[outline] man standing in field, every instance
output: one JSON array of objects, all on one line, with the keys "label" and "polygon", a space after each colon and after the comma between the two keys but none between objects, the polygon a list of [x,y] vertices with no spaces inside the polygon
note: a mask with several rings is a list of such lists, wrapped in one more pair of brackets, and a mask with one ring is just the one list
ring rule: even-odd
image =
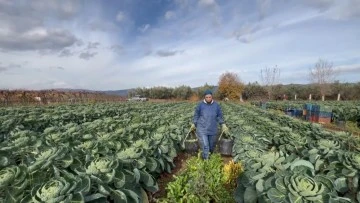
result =
[{"label": "man standing in field", "polygon": [[209,152],[211,153],[214,151],[217,139],[217,125],[220,124],[224,133],[228,133],[228,129],[224,122],[223,115],[221,108],[219,104],[213,100],[212,93],[210,90],[206,90],[204,94],[204,100],[199,103],[196,108],[193,119],[193,123],[190,130],[192,131],[196,130],[197,135],[203,152],[202,156],[204,160],[209,158]]}]

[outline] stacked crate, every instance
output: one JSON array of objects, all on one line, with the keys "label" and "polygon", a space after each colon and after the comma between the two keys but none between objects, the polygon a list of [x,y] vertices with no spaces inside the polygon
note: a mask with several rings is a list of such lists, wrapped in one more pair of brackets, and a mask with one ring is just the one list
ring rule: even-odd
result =
[{"label": "stacked crate", "polygon": [[311,112],[312,104],[308,103],[304,104],[303,112],[304,118],[305,120],[310,121],[311,116]]},{"label": "stacked crate", "polygon": [[319,116],[319,123],[321,123],[326,124],[331,123],[332,119],[332,109],[326,106],[322,106],[321,109]]},{"label": "stacked crate", "polygon": [[303,115],[303,110],[301,110],[293,108],[288,108],[285,110],[285,114],[289,116],[294,117],[301,118]]},{"label": "stacked crate", "polygon": [[320,106],[318,105],[312,105],[311,112],[311,116],[310,121],[313,122],[317,122],[315,123],[319,122],[320,108]]},{"label": "stacked crate", "polygon": [[319,117],[320,107],[319,105],[309,104],[311,103],[306,103],[304,106],[303,112],[305,119],[306,120],[312,122],[317,122],[319,121]]},{"label": "stacked crate", "polygon": [[312,122],[321,123],[326,124],[324,123],[329,123],[331,122],[332,114],[331,110],[326,107],[318,105],[308,103],[304,105],[304,107],[303,112],[305,120]]},{"label": "stacked crate", "polygon": [[332,113],[333,112],[320,112],[319,119],[319,123],[324,123],[322,124],[331,123]]}]

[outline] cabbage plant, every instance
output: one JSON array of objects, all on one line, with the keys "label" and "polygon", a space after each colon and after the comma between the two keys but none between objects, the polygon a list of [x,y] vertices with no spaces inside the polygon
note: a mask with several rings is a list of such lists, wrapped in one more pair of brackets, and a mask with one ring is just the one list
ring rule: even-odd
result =
[{"label": "cabbage plant", "polygon": [[34,187],[31,191],[31,195],[32,201],[38,203],[47,202],[52,203],[61,202],[65,203],[76,202],[84,202],[84,198],[82,193],[81,192],[83,191],[79,191],[78,184],[79,182],[75,180],[67,179],[66,179],[62,177],[55,177],[51,179],[38,186]]},{"label": "cabbage plant", "polygon": [[105,158],[97,158],[89,163],[87,165],[85,171],[86,174],[90,176],[90,178],[100,183],[110,183],[113,179],[115,175],[116,169],[118,166],[118,161],[107,157],[103,157]]}]

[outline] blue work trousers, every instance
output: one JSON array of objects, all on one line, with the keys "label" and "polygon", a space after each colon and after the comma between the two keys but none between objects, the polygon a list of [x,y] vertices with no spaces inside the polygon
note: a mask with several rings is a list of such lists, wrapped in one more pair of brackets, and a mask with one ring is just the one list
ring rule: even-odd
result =
[{"label": "blue work trousers", "polygon": [[217,136],[215,135],[206,135],[206,133],[200,133],[198,132],[197,136],[200,143],[200,146],[202,150],[202,158],[205,159],[209,159],[209,154],[214,152],[217,139]]}]

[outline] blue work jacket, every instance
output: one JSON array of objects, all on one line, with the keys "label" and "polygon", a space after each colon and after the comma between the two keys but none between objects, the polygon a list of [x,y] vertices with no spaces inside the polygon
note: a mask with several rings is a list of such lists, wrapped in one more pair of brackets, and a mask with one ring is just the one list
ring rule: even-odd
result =
[{"label": "blue work jacket", "polygon": [[222,110],[219,104],[213,100],[211,103],[207,103],[204,99],[196,107],[193,119],[193,123],[194,123],[197,129],[197,133],[199,134],[210,135],[215,135],[217,134],[218,124],[223,124],[224,122]]}]

